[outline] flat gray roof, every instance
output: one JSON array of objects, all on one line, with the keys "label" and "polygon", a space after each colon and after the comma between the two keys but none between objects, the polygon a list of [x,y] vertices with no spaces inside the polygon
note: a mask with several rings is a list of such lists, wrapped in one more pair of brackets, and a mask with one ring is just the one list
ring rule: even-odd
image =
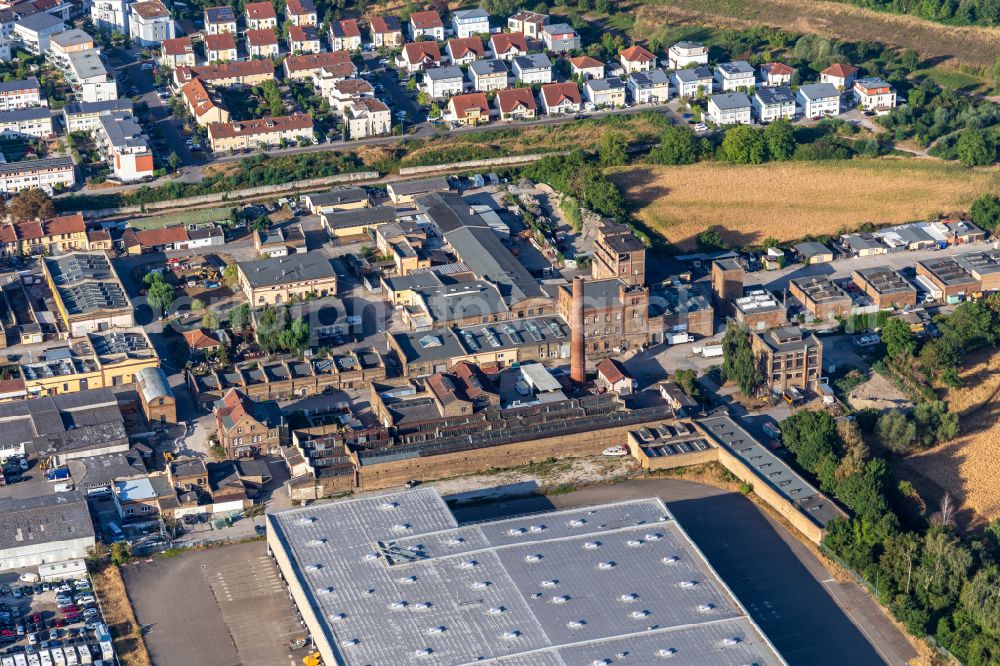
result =
[{"label": "flat gray roof", "polygon": [[857,273],[879,294],[885,294],[915,292],[915,287],[901,274],[890,266],[878,266],[874,267],[857,269]]},{"label": "flat gray roof", "polygon": [[840,93],[834,85],[830,83],[814,83],[800,86],[799,91],[803,96],[810,100],[827,99],[835,97],[839,98]]},{"label": "flat gray roof", "polygon": [[456,66],[444,66],[446,67],[431,68],[425,71],[424,75],[432,81],[441,81],[453,79],[457,79],[461,80],[464,76],[462,70]]},{"label": "flat gray roof", "polygon": [[743,93],[724,93],[716,94],[711,97],[711,101],[719,110],[748,109],[752,106],[748,97]]},{"label": "flat gray roof", "polygon": [[697,420],[698,424],[714,442],[741,460],[757,477],[780,495],[794,503],[804,515],[821,527],[837,517],[845,517],[845,513],[828,498],[813,487],[749,433],[730,416],[724,415]]},{"label": "flat gray roof", "polygon": [[499,59],[487,59],[483,60],[477,60],[470,63],[469,68],[473,73],[479,76],[483,76],[491,74],[507,74],[508,70],[504,61]]},{"label": "flat gray roof", "polygon": [[654,663],[675,651],[684,664],[781,664],[785,663],[659,499],[637,500],[459,526],[435,489],[426,488],[331,503],[267,515],[268,528],[293,565],[287,572],[304,590],[315,616],[340,663],[347,665],[415,663],[423,658],[439,666],[477,662],[532,666],[591,664],[627,651],[637,664]]}]

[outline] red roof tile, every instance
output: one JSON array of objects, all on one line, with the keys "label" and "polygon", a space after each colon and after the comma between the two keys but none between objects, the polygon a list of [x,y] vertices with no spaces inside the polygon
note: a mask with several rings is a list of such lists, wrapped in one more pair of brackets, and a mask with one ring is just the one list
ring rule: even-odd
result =
[{"label": "red roof tile", "polygon": [[512,88],[497,91],[496,99],[498,107],[502,113],[510,113],[519,107],[523,107],[528,110],[537,110],[537,104],[533,92],[530,88]]},{"label": "red roof tile", "polygon": [[655,55],[643,47],[638,45],[635,45],[622,51],[621,55],[627,62],[646,62],[655,61]]},{"label": "red roof tile", "polygon": [[582,100],[580,91],[576,84],[571,82],[565,82],[561,83],[556,83],[546,84],[541,87],[541,91],[547,107],[554,107],[567,100],[575,104],[580,104]]}]

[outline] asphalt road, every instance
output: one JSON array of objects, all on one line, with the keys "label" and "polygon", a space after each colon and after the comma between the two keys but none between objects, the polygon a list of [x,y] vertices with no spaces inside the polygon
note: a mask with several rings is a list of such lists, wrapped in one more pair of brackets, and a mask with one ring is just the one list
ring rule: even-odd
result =
[{"label": "asphalt road", "polygon": [[656,479],[595,487],[556,496],[515,499],[455,510],[456,517],[463,522],[612,501],[659,496],[788,663],[797,666],[903,664],[917,655],[909,643],[884,616],[874,601],[856,585],[838,583],[812,552],[742,496],[699,484],[673,479]]}]

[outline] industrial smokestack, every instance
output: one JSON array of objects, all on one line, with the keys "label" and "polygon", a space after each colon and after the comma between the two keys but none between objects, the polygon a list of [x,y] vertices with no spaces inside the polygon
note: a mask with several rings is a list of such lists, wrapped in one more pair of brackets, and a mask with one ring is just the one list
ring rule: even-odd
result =
[{"label": "industrial smokestack", "polygon": [[573,281],[570,329],[571,327],[571,369],[570,376],[573,381],[581,384],[586,382],[586,366],[584,325],[584,277],[576,276]]}]

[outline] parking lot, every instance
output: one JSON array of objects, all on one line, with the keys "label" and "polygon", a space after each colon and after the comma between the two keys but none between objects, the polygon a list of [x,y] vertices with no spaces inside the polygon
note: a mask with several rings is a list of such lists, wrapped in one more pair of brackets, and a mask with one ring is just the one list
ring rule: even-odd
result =
[{"label": "parking lot", "polygon": [[298,664],[307,652],[305,648],[290,649],[289,642],[305,636],[294,607],[262,540],[200,551],[184,553],[175,557],[130,565],[123,569],[124,580],[139,623],[145,629],[145,639],[152,661],[159,666],[188,666],[192,664],[274,666]]},{"label": "parking lot", "polygon": [[110,640],[88,580],[82,579],[54,582],[31,582],[18,579],[21,574],[38,581],[37,568],[5,572],[0,580],[0,642],[4,647],[0,656],[0,663],[18,653],[25,654],[32,663],[50,663],[71,665],[92,663],[98,659],[110,659],[110,653],[103,652],[99,635],[106,637],[106,650],[110,650]]}]

